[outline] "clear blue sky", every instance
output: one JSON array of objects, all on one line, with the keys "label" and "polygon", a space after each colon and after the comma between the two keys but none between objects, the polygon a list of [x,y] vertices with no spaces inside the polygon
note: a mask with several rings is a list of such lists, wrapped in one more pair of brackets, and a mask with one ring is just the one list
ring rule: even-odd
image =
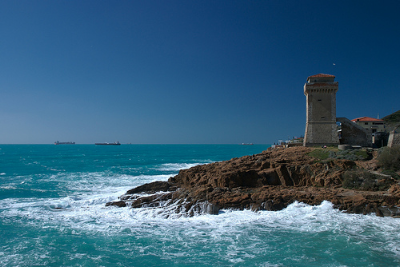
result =
[{"label": "clear blue sky", "polygon": [[382,117],[400,109],[399,73],[400,53],[400,1],[186,1],[152,1],[55,1],[12,1],[0,0],[0,143],[51,143],[55,141],[73,141],[77,143],[112,142],[148,144],[193,143],[248,143],[271,144],[282,138],[304,135],[306,115],[303,86],[308,76],[320,73],[334,74],[339,84],[337,99],[337,116],[351,119],[363,116]]}]

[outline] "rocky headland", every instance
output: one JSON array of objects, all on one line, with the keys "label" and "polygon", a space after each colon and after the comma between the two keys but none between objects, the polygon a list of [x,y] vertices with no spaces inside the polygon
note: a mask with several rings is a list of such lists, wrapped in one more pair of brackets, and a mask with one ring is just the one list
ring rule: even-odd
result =
[{"label": "rocky headland", "polygon": [[[339,157],[329,158],[322,160],[312,156],[312,152],[316,148],[298,147],[281,149],[270,149],[259,154],[237,158],[226,161],[196,166],[189,169],[182,170],[175,176],[164,182],[154,182],[137,187],[128,191],[117,201],[106,203],[113,206],[139,208],[166,209],[173,213],[190,216],[203,213],[218,214],[220,209],[242,209],[279,211],[296,201],[312,205],[318,205],[325,200],[330,201],[337,209],[352,213],[367,214],[374,213],[378,216],[389,216],[396,217],[400,216],[400,187],[397,180],[388,175],[381,174],[377,164],[376,151],[368,151],[368,157],[361,159],[343,159]],[[344,181],[348,185],[349,181],[345,181],[346,173],[358,171],[359,175],[351,183],[368,184],[368,190],[357,190],[344,187]],[[370,174],[368,181],[362,177],[362,173]]]}]

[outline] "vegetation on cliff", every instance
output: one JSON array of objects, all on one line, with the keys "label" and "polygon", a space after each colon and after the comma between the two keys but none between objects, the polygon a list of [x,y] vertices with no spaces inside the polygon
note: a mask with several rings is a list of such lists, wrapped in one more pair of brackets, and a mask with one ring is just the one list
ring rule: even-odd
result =
[{"label": "vegetation on cliff", "polygon": [[343,181],[342,185],[344,188],[360,190],[365,191],[384,191],[389,189],[394,183],[394,181],[388,177],[377,174],[367,171],[363,169],[347,171],[343,174]]},{"label": "vegetation on cliff", "polygon": [[[377,158],[376,170],[379,166],[381,169],[380,173],[369,171],[361,167],[356,167],[350,170],[346,170],[343,174],[342,186],[343,188],[367,191],[381,191],[388,190],[393,184],[393,179],[388,179],[390,178],[399,179],[400,177],[396,172],[400,170],[400,146],[391,148],[387,147],[380,149]],[[336,159],[342,159],[354,161],[364,161],[373,159],[372,150],[368,149],[361,149],[339,150],[337,148],[330,147],[326,148],[321,148],[313,149],[308,155],[324,162]]]},{"label": "vegetation on cliff", "polygon": [[394,129],[395,127],[400,126],[400,110],[398,111],[393,113],[382,118],[385,122],[385,124],[389,131]]},{"label": "vegetation on cliff", "polygon": [[329,147],[327,148],[317,148],[311,151],[308,155],[315,158],[320,160],[335,159],[343,159],[355,161],[358,160],[366,160],[372,158],[372,152],[366,149],[344,150],[339,150],[336,148]]},{"label": "vegetation on cliff", "polygon": [[384,169],[389,171],[393,171],[395,172],[400,171],[400,145],[396,145],[398,146],[388,147],[386,147],[382,148],[379,152],[378,161],[378,165]]},{"label": "vegetation on cliff", "polygon": [[397,111],[391,114],[386,116],[383,118],[382,118],[385,122],[386,123],[399,123],[400,121],[400,110],[398,111]]},{"label": "vegetation on cliff", "polygon": [[400,145],[396,145],[398,146],[390,147],[385,147],[381,149],[380,148],[379,154],[377,158],[378,162],[378,166],[382,168],[382,173],[390,175],[394,178],[396,179],[400,179]]}]

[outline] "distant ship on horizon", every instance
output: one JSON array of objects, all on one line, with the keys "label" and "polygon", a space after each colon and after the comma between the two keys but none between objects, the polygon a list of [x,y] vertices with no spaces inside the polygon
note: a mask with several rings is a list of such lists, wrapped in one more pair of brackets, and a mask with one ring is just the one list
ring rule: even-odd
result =
[{"label": "distant ship on horizon", "polygon": [[102,143],[95,143],[95,145],[119,145],[121,144],[117,141],[118,142],[110,143],[106,142]]},{"label": "distant ship on horizon", "polygon": [[58,145],[71,145],[76,143],[74,142],[61,142],[57,141],[53,144]]}]

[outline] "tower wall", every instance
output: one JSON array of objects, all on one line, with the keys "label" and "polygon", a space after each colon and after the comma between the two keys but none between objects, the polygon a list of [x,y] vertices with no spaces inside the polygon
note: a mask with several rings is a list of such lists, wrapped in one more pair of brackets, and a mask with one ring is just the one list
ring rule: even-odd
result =
[{"label": "tower wall", "polygon": [[338,89],[338,82],[334,82],[334,75],[320,74],[308,77],[307,82],[304,86],[304,93],[306,97],[306,128],[304,138],[304,146],[336,145],[339,144],[336,121],[336,93]]}]

